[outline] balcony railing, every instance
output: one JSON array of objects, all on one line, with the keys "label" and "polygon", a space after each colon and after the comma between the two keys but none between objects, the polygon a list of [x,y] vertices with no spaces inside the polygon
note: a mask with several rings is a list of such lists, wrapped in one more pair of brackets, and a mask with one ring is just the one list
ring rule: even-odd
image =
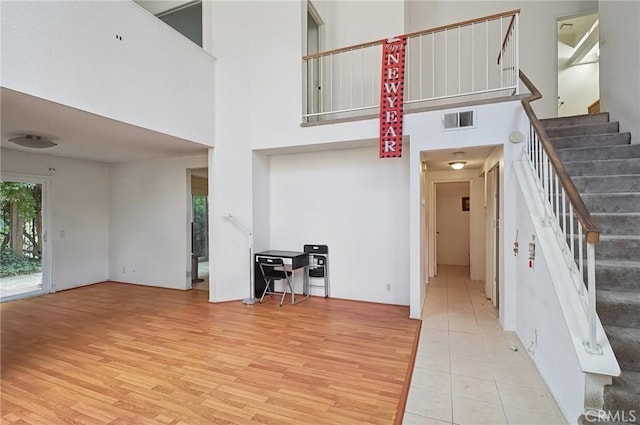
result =
[{"label": "balcony railing", "polygon": [[[518,93],[518,23],[519,9],[498,14],[407,34],[405,74],[405,109],[447,102],[454,98],[472,100],[514,95]],[[382,47],[383,39],[352,46],[303,57],[304,104],[303,119],[307,122],[369,114],[374,114],[379,107]]]}]

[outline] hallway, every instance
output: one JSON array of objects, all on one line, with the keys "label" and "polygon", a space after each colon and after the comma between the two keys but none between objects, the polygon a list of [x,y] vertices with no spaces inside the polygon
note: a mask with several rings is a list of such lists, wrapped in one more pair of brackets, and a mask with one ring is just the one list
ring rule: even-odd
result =
[{"label": "hallway", "polygon": [[557,406],[515,333],[503,331],[497,320],[498,312],[484,295],[482,281],[469,281],[469,267],[438,265],[438,277],[433,278],[428,286],[420,339],[403,424],[408,425],[480,424],[539,425],[566,424]]}]

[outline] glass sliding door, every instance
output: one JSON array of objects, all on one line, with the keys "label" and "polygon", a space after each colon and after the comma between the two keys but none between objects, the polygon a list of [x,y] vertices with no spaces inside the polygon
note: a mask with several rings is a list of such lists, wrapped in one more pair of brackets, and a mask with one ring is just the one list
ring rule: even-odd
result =
[{"label": "glass sliding door", "polygon": [[208,197],[205,195],[194,195],[192,197],[193,219],[192,242],[192,255],[196,258],[198,263],[197,268],[198,274],[193,279],[201,281],[208,277],[209,266],[208,257]]},{"label": "glass sliding door", "polygon": [[46,202],[46,182],[13,180],[3,178],[0,184],[1,211],[0,216],[0,301],[6,301],[50,292],[45,268],[47,255],[46,232],[46,221],[44,213]]}]

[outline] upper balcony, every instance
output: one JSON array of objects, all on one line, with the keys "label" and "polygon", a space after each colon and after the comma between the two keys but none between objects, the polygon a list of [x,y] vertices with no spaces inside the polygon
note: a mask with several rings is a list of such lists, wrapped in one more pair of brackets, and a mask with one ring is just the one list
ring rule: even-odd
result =
[{"label": "upper balcony", "polygon": [[[408,34],[407,39],[405,66],[404,111],[418,111],[455,103],[484,101],[518,94],[518,25],[519,9]],[[384,39],[365,43],[303,57],[303,124],[334,122],[338,119],[370,118],[376,114],[380,103],[382,45]]]},{"label": "upper balcony", "polygon": [[1,2],[2,46],[2,69],[0,85],[4,88],[161,133],[211,146],[213,142],[214,66],[215,60],[212,56],[132,1],[98,2],[75,1],[71,2]]}]

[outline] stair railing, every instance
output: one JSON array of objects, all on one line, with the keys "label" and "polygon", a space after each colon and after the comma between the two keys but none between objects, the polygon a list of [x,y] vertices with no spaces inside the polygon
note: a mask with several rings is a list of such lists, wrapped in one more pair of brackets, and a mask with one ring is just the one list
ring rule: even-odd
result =
[{"label": "stair railing", "polygon": [[[459,98],[473,100],[515,95],[518,90],[518,22],[519,10],[510,11],[406,34],[407,40],[405,63],[405,74],[404,101],[405,107],[420,107],[428,102]],[[381,46],[385,39],[365,43],[309,55],[303,57],[303,118],[305,122],[329,118],[349,117],[364,113],[374,114],[379,107],[382,56]],[[495,62],[495,51],[499,51],[502,64]]]},{"label": "stair railing", "polygon": [[[585,349],[591,354],[601,354],[602,350],[597,341],[596,285],[595,276],[595,246],[599,241],[599,232],[593,219],[541,123],[529,103],[543,97],[535,86],[520,70],[520,79],[530,92],[530,96],[521,101],[530,122],[529,136],[524,152],[536,181],[546,212],[546,224],[553,228],[564,253],[567,264],[580,279],[575,285],[582,301],[589,327],[588,341],[584,342]],[[585,250],[586,252],[586,295],[585,290]]]}]

